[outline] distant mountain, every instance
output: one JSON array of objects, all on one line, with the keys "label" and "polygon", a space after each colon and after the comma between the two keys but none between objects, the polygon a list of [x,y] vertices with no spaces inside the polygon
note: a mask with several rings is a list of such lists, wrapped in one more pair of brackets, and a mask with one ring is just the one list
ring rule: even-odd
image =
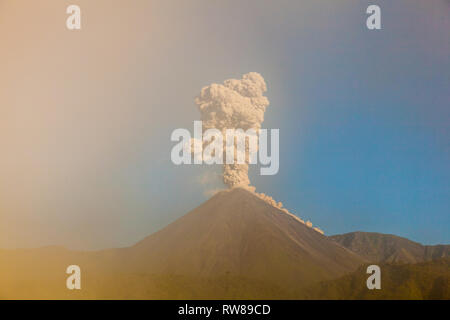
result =
[{"label": "distant mountain", "polygon": [[303,298],[308,299],[409,299],[450,299],[450,258],[444,258],[416,264],[381,264],[381,289],[368,290],[366,284],[367,277],[366,266],[361,267],[355,272],[335,280],[327,281],[314,285],[310,289],[305,291]]},{"label": "distant mountain", "polygon": [[363,232],[353,232],[345,234],[328,237],[371,262],[402,263],[415,263],[429,261],[441,258],[450,257],[450,245],[435,245],[433,246],[423,245],[404,238],[393,235],[387,234]]}]

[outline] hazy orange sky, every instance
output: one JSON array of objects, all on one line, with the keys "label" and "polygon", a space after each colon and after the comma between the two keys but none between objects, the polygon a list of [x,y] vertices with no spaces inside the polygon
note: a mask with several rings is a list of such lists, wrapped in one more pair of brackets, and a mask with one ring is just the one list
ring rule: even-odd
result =
[{"label": "hazy orange sky", "polygon": [[[131,4],[116,0],[76,1],[82,10],[82,31],[72,32],[66,29],[66,7],[74,1],[46,0],[40,1],[0,0],[0,71],[0,143],[2,150],[0,165],[0,247],[32,246],[50,244],[63,244],[76,247],[98,247],[129,244],[170,221],[170,213],[153,213],[154,195],[136,193],[132,190],[140,187],[127,180],[127,172],[144,153],[149,156],[144,173],[157,184],[161,177],[152,170],[160,171],[152,163],[167,161],[170,142],[168,133],[176,127],[187,126],[198,116],[193,98],[203,86],[214,80],[221,81],[224,77],[237,76],[248,67],[243,60],[239,65],[232,60],[243,54],[253,56],[256,64],[259,57],[247,41],[249,34],[242,36],[235,32],[227,39],[215,36],[204,25],[212,18],[201,14],[204,2],[136,0]],[[139,230],[139,212],[152,217],[151,225]],[[255,30],[249,32],[255,35],[253,46],[260,41]],[[195,47],[205,54],[198,56],[190,47]],[[138,216],[128,215],[129,210],[137,212]],[[180,184],[190,183],[180,176]],[[98,227],[109,231],[97,233]],[[172,196],[167,195],[165,200],[170,201]],[[236,27],[247,28],[242,23]]]}]

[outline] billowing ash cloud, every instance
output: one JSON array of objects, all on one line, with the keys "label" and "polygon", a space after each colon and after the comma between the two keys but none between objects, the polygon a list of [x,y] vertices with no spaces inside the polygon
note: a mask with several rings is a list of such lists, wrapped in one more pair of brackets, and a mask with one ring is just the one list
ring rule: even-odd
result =
[{"label": "billowing ash cloud", "polygon": [[[251,72],[244,75],[241,80],[233,79],[226,80],[223,84],[212,84],[203,88],[200,94],[195,101],[199,108],[203,125],[203,131],[210,129],[216,129],[221,131],[224,138],[227,129],[241,129],[245,130],[252,129],[258,133],[264,118],[265,111],[269,104],[269,100],[263,95],[267,89],[264,79],[259,73]],[[323,231],[316,227],[314,227],[310,221],[306,222],[284,208],[282,202],[277,202],[271,197],[263,193],[256,193],[254,187],[250,186],[250,181],[248,175],[249,168],[247,155],[245,164],[223,164],[223,181],[229,188],[242,187],[251,191],[261,199],[291,216],[295,219],[316,231],[323,234]],[[225,154],[225,144],[223,144]],[[248,144],[246,147],[248,153]]]},{"label": "billowing ash cloud", "polygon": [[[241,80],[233,79],[226,80],[223,84],[212,84],[203,88],[200,94],[195,100],[199,107],[204,130],[215,128],[221,131],[225,137],[225,129],[242,129],[244,130],[253,129],[258,132],[264,119],[264,114],[269,103],[268,98],[262,95],[267,89],[266,84],[262,76],[254,71],[244,75]],[[248,162],[244,164],[224,164],[224,172],[223,179],[225,184],[231,188],[236,186],[247,187],[251,184],[248,175]]]}]

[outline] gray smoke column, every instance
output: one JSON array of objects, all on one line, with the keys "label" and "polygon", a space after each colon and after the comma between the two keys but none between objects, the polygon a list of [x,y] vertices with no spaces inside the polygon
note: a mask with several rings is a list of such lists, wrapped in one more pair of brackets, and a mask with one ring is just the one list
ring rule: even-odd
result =
[{"label": "gray smoke column", "polygon": [[[212,84],[203,88],[200,94],[195,100],[201,113],[201,118],[204,130],[215,128],[221,131],[225,137],[225,129],[242,129],[244,130],[253,129],[258,132],[264,119],[264,114],[269,102],[267,98],[263,95],[267,88],[263,77],[259,73],[251,72],[244,75],[241,80],[233,79],[226,80],[223,84]],[[249,187],[250,183],[248,176],[248,163],[243,164],[223,164],[224,172],[223,179],[225,184],[231,188],[238,186],[243,187]]]}]

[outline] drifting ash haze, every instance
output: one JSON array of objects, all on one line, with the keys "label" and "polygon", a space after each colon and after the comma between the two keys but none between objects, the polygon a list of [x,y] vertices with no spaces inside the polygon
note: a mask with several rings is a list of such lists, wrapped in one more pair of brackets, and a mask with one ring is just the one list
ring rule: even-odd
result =
[{"label": "drifting ash haze", "polygon": [[[269,100],[263,95],[266,91],[267,87],[263,77],[259,73],[251,72],[244,75],[241,80],[233,79],[228,79],[222,84],[212,84],[203,88],[200,94],[195,101],[199,108],[204,132],[209,129],[216,129],[220,131],[225,138],[227,129],[240,129],[245,130],[253,129],[259,136],[259,131],[264,120],[264,113],[269,104]],[[305,221],[290,213],[287,209],[283,208],[283,204],[274,200],[273,198],[263,193],[259,193],[255,192],[255,187],[251,186],[248,174],[249,166],[248,144],[246,141],[246,152],[244,164],[223,164],[223,181],[229,188],[242,187],[252,192],[261,199],[273,206],[292,216],[300,222],[312,228],[311,221]],[[323,234],[323,231],[316,227],[312,229]],[[237,148],[235,144],[234,149],[235,160],[236,160]],[[226,143],[223,144],[223,152],[226,153]],[[199,141],[193,141],[194,145],[203,143]]]}]

